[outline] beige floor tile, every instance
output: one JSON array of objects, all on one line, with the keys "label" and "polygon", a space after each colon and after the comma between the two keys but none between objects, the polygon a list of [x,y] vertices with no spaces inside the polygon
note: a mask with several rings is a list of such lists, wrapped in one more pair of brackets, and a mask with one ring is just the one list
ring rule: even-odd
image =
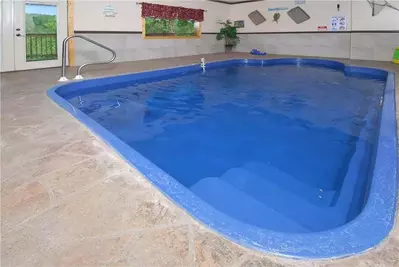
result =
[{"label": "beige floor tile", "polygon": [[6,192],[24,184],[35,180],[40,176],[47,174],[54,171],[65,167],[70,166],[86,159],[88,157],[77,155],[66,154],[60,153],[55,153],[46,156],[29,161],[25,163],[9,166],[3,164],[1,171],[3,181],[1,185],[2,192]]},{"label": "beige floor tile", "polygon": [[39,238],[39,236],[37,233],[37,229],[30,227],[25,226],[17,231],[2,237],[1,262],[1,266],[35,266],[35,263],[39,261],[44,261],[43,257],[44,258],[48,257],[46,254],[51,245],[46,239]]},{"label": "beige floor tile", "polygon": [[244,250],[223,238],[207,230],[202,227],[194,227],[195,256],[195,260],[196,266],[201,267],[221,267],[234,266],[246,255]]},{"label": "beige floor tile", "polygon": [[51,198],[50,194],[42,184],[36,181],[35,182],[27,183],[17,188],[12,191],[2,194],[1,205],[1,210],[2,232],[4,233],[9,231],[24,220],[37,214],[41,212],[50,207],[51,202],[50,199]]},{"label": "beige floor tile", "polygon": [[1,123],[8,126],[13,127],[22,127],[33,126],[41,124],[51,119],[55,115],[51,114],[48,114],[48,109],[46,113],[45,108],[41,109],[37,107],[24,107],[17,105],[13,105],[15,106],[5,109],[1,109],[2,114]]},{"label": "beige floor tile", "polygon": [[28,222],[29,225],[36,227],[39,233],[47,234],[53,238],[54,244],[62,243],[81,238],[98,236],[135,229],[141,229],[166,224],[168,225],[180,221],[183,214],[179,209],[174,207],[166,199],[162,200],[147,190],[141,190],[131,182],[127,182],[123,175],[116,175],[82,192],[75,194],[68,198],[61,204],[47,211],[39,216]]},{"label": "beige floor tile", "polygon": [[2,157],[8,157],[8,155],[6,154],[8,150],[13,151],[17,147],[21,145],[25,145],[25,148],[31,146],[29,145],[35,142],[32,140],[27,136],[23,134],[22,133],[22,129],[25,127],[15,127],[9,126],[2,122],[1,123],[1,134],[0,132],[1,137]]},{"label": "beige floor tile", "polygon": [[247,249],[248,253],[246,256],[236,267],[319,267],[321,263],[325,263],[325,261],[309,261],[296,259],[292,259],[285,257],[279,257],[275,255],[267,254],[256,252]]},{"label": "beige floor tile", "polygon": [[88,266],[106,266],[109,261],[122,253],[131,240],[133,235],[131,234],[127,234],[122,236],[110,236],[95,238],[84,239],[73,244],[69,245],[64,245],[65,248],[59,248],[51,249],[48,254],[52,255],[51,262],[54,266],[62,267],[61,266],[69,267]]},{"label": "beige floor tile", "polygon": [[94,156],[98,155],[102,153],[111,153],[112,149],[111,148],[106,146],[105,144],[94,137],[89,137],[88,139],[75,141],[71,143],[63,149],[63,152],[90,156]]},{"label": "beige floor tile", "polygon": [[277,263],[267,258],[248,258],[241,263],[236,266],[239,267],[290,267],[299,267],[299,265],[290,265]]},{"label": "beige floor tile", "polygon": [[52,191],[54,198],[57,202],[74,193],[79,192],[88,187],[102,180],[109,178],[119,177],[119,179],[125,179],[125,183],[130,183],[130,187],[137,189],[146,189],[150,188],[150,184],[143,179],[137,179],[141,174],[120,162],[116,162],[113,158],[104,155],[93,158],[89,158],[72,166],[57,170],[41,177],[38,179]]},{"label": "beige floor tile", "polygon": [[41,124],[32,126],[25,127],[20,129],[19,133],[27,137],[31,140],[34,140],[38,142],[54,142],[62,140],[64,141],[69,140],[81,140],[90,136],[90,134],[86,131],[85,127],[71,117],[66,117],[64,116],[61,118],[57,116]]},{"label": "beige floor tile", "polygon": [[126,246],[125,251],[122,255],[117,255],[109,262],[109,266],[155,267],[190,267],[193,260],[193,255],[190,251],[189,244],[189,231],[187,226],[175,226],[158,229],[149,229],[134,233],[132,238],[130,244]]},{"label": "beige floor tile", "polygon": [[[24,140],[12,145],[12,143],[7,143],[3,146],[2,151],[2,163],[5,168],[10,167],[12,168],[17,166],[21,166],[31,161],[42,157],[46,157],[47,155],[52,154],[61,150],[62,148],[67,146],[70,142],[66,141],[62,141],[51,143],[36,142],[29,140]],[[25,148],[29,147],[29,149]]]},{"label": "beige floor tile", "polygon": [[[170,203],[165,199],[166,204],[146,190],[139,190],[122,178],[114,177],[90,189],[86,192],[80,193],[70,200],[41,214],[26,222],[17,229],[3,235],[2,240],[2,262],[10,266],[29,266],[37,261],[42,263],[51,260],[50,249],[55,250],[60,249],[68,244],[77,242],[86,238],[95,237],[139,229],[154,227],[176,223],[180,223],[183,213],[175,207],[170,208]],[[142,240],[139,235],[137,239]],[[25,262],[30,259],[28,263]]]}]

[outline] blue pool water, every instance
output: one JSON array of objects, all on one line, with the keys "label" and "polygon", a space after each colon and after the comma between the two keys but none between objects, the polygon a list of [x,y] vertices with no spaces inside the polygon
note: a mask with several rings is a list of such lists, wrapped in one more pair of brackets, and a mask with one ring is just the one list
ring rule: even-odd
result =
[{"label": "blue pool water", "polygon": [[385,85],[384,81],[346,76],[340,71],[309,66],[275,66],[264,68],[253,66],[232,66],[193,74],[175,76],[164,80],[103,88],[99,91],[86,90],[68,99],[71,104],[85,113],[214,207],[240,221],[278,231],[291,232],[309,232],[325,230],[345,224],[359,213],[365,200],[369,165],[359,166],[357,181],[345,181],[349,163],[354,156],[357,144],[362,151],[361,158],[368,163],[372,157],[378,126],[379,103]]},{"label": "blue pool water", "polygon": [[382,70],[349,66],[335,61],[307,59],[238,60],[208,63],[206,74],[197,65],[96,79],[56,86],[47,92],[50,97],[93,131],[118,152],[129,163],[143,173],[146,178],[168,197],[204,224],[233,241],[248,247],[291,257],[310,258],[342,257],[367,250],[383,240],[394,225],[398,185],[397,180],[397,147],[394,90],[394,74]]}]

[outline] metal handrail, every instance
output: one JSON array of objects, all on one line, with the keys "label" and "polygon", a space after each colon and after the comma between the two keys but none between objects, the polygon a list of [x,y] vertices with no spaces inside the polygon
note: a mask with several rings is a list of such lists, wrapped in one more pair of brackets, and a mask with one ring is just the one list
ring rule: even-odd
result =
[{"label": "metal handrail", "polygon": [[62,66],[61,77],[58,81],[67,81],[68,79],[66,76],[66,63],[67,45],[69,40],[73,38],[80,38],[100,47],[105,49],[111,52],[112,53],[112,57],[110,60],[102,62],[91,63],[87,63],[82,65],[77,69],[77,73],[74,79],[83,79],[82,75],[81,77],[81,72],[84,67],[91,65],[102,64],[106,64],[110,63],[114,61],[116,57],[116,52],[112,49],[93,40],[85,36],[81,35],[70,35],[63,40],[62,49]]}]

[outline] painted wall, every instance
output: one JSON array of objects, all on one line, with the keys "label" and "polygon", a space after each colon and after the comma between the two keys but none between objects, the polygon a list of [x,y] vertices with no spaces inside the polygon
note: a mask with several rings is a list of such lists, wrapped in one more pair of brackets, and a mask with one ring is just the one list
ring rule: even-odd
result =
[{"label": "painted wall", "polygon": [[[310,19],[300,24],[296,24],[287,14],[287,11],[278,11],[281,15],[279,22],[273,22],[273,14],[277,11],[268,11],[268,8],[285,7],[292,8],[296,5],[294,1],[275,0],[235,5],[231,7],[229,17],[233,20],[245,20],[245,28],[240,29],[241,42],[236,51],[247,52],[254,48],[260,49],[273,54],[302,55],[309,56],[331,57],[387,61],[391,60],[395,47],[399,45],[399,32],[371,32],[375,31],[399,31],[399,12],[386,7],[376,16],[372,17],[372,10],[366,0],[343,1],[317,1],[307,0],[305,4],[299,6],[310,16]],[[347,20],[347,33],[318,33],[318,26],[330,26],[331,16],[345,16]],[[257,26],[248,18],[248,14],[256,9],[266,17],[267,21]],[[399,7],[399,0],[391,1],[387,0],[394,6]],[[337,10],[337,4],[340,4],[340,11]],[[283,32],[299,32],[288,34]],[[310,33],[299,33],[301,32],[312,32]]]},{"label": "painted wall", "polygon": [[[295,7],[294,1],[273,1],[268,1],[248,3],[247,4],[233,5],[230,10],[230,16],[232,20],[245,20],[245,28],[239,30],[242,32],[281,32],[312,31],[317,31],[317,26],[328,26],[330,22],[331,16],[350,16],[350,2],[339,1],[335,2],[329,1],[319,1],[315,2],[307,1],[306,4],[300,6],[310,17],[310,19],[300,24],[296,24],[287,14],[287,11],[268,11],[268,8],[286,7],[290,9]],[[257,9],[268,21],[256,26],[248,17],[248,14]],[[277,12],[281,14],[278,23],[273,22],[273,14]],[[340,11],[337,11],[336,3],[340,3]]]},{"label": "painted wall", "polygon": [[[346,16],[348,23],[348,30],[359,31],[382,30],[399,30],[399,12],[385,7],[378,16],[371,17],[371,8],[366,0],[342,1],[317,1],[307,0],[306,3],[300,6],[310,17],[310,19],[300,24],[296,24],[287,14],[287,11],[278,11],[281,15],[280,19],[278,23],[273,22],[273,14],[277,11],[268,11],[268,8],[285,7],[291,8],[295,7],[294,1],[275,0],[271,1],[266,1],[235,5],[231,5],[229,16],[232,20],[245,20],[245,28],[239,30],[242,32],[278,32],[317,31],[317,26],[330,26],[331,16]],[[257,9],[266,17],[267,21],[257,26],[252,23],[247,14]],[[399,0],[387,0],[394,6],[399,7]],[[340,11],[337,10],[337,4],[340,4]]]},{"label": "painted wall", "polygon": [[[75,0],[75,18],[75,30],[84,31],[88,30],[89,31],[97,30],[106,31],[142,31],[141,5],[136,5],[136,1],[125,0],[119,1],[111,1]],[[202,32],[213,32],[217,30],[219,25],[215,22],[218,20],[226,20],[229,15],[229,5],[222,4],[203,0],[181,1],[175,1],[171,0],[163,1],[151,1],[145,1],[148,2],[176,6],[181,6],[191,8],[198,8],[205,9],[205,20],[202,24]],[[103,7],[110,3],[111,3],[117,13],[116,17],[111,18],[103,16]]]},{"label": "painted wall", "polygon": [[[390,8],[386,7],[376,16],[372,17],[371,14],[371,10],[370,6],[366,0],[355,0],[352,4],[352,30],[356,31],[379,30],[399,30],[399,11],[394,10]],[[399,8],[399,0],[387,0],[392,6]]]},{"label": "painted wall", "polygon": [[[116,62],[141,60],[182,56],[212,53],[223,52],[224,48],[223,43],[216,41],[216,34],[203,34],[201,39],[158,39],[144,40],[141,35],[142,28],[141,5],[137,5],[135,1],[112,1],[111,3],[117,13],[116,17],[104,17],[103,13],[103,9],[110,1],[75,0],[75,31],[98,31],[125,32],[127,33],[114,33],[110,34],[98,33],[91,33],[86,35],[114,49],[117,55]],[[222,4],[203,0],[197,1],[149,1],[154,3],[193,8],[198,8],[205,9],[204,20],[202,24],[202,33],[213,33],[219,30],[219,26],[216,21],[227,19],[229,14],[229,5]],[[109,53],[90,44],[80,40],[75,40],[76,62],[77,65],[87,62],[106,60],[109,57]],[[137,33],[128,33],[133,31]]]},{"label": "painted wall", "polygon": [[[351,1],[345,0],[331,1],[321,0],[317,1],[309,0],[302,6],[311,19],[301,24],[297,24],[287,15],[286,11],[280,11],[281,17],[278,23],[272,21],[274,11],[268,11],[268,8],[283,7],[293,8],[296,3],[292,0],[277,0],[231,5],[227,5],[203,0],[197,1],[187,1],[165,0],[163,1],[151,1],[155,3],[206,9],[205,18],[201,30],[206,33],[216,33],[220,28],[216,21],[228,19],[245,21],[245,28],[240,29],[242,41],[236,50],[242,52],[247,52],[253,48],[265,50],[270,53],[279,54],[364,59],[389,61],[392,56],[394,49],[399,43],[399,33],[335,33],[277,34],[269,35],[268,32],[314,32],[318,30],[318,26],[325,26],[330,27],[331,16],[347,16],[347,25],[348,31],[367,31],[384,30],[399,31],[399,12],[386,7],[378,16],[372,17],[370,7],[366,0],[357,0]],[[127,34],[122,35],[94,34],[90,36],[117,50],[117,61],[129,61],[219,52],[223,52],[223,43],[215,41],[215,35],[205,35],[199,40],[143,40],[139,34]],[[75,31],[134,31],[138,32],[142,31],[141,6],[132,1],[111,1],[118,15],[114,18],[104,17],[102,12],[104,7],[110,1],[75,0]],[[88,61],[103,60],[109,56],[106,52],[79,41],[76,43],[77,65]],[[248,15],[252,10],[259,10],[268,20],[263,24],[256,26],[249,20]],[[399,0],[393,0],[391,4],[399,7]],[[340,4],[340,11],[337,10],[337,4]],[[254,35],[253,32],[266,33]]]}]

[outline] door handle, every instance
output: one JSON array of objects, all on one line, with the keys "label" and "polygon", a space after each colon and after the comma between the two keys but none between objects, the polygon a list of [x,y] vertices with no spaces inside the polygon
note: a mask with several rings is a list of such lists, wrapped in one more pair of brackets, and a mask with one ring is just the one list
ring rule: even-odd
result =
[{"label": "door handle", "polygon": [[19,34],[19,33],[15,35],[18,37],[25,37],[25,35]]}]

